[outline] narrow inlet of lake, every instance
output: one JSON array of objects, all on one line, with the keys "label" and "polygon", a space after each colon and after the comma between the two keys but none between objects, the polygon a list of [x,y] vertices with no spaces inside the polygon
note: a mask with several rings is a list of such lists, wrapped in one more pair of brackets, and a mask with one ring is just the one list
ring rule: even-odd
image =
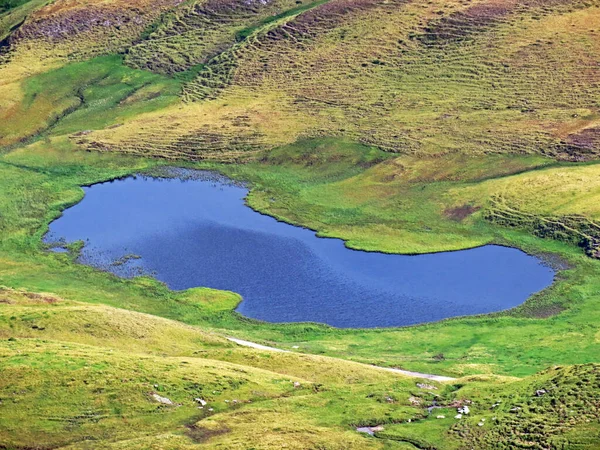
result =
[{"label": "narrow inlet of lake", "polygon": [[244,297],[237,311],[245,316],[271,322],[318,322],[340,327],[389,327],[431,322],[450,317],[494,312],[514,307],[553,282],[554,271],[536,258],[516,249],[491,245],[469,250],[413,256],[354,251],[346,248],[341,240],[317,238],[312,231],[276,221],[247,207],[243,201],[249,190],[215,175],[183,171],[187,179],[132,177],[85,187],[85,197],[51,224],[44,241],[51,243],[85,241],[79,261],[127,277],[148,273],[174,289],[208,287],[237,292]]}]

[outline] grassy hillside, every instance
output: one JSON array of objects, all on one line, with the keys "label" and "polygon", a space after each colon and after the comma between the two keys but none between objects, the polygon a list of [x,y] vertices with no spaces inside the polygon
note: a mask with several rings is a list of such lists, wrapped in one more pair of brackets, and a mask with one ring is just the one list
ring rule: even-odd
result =
[{"label": "grassy hillside", "polygon": [[[598,369],[593,365],[553,369],[523,380],[507,378],[469,378],[444,386],[432,381],[427,383],[342,360],[290,353],[277,353],[241,348],[218,336],[172,321],[99,305],[93,306],[65,300],[53,295],[3,288],[0,294],[1,369],[4,376],[0,382],[0,444],[5,448],[226,448],[409,448],[456,448],[500,442],[508,448],[527,440],[537,449],[550,443],[585,448],[595,441],[598,395]],[[382,426],[373,439],[354,432],[354,426]],[[457,406],[468,404],[472,412],[463,419],[453,419]],[[429,414],[427,406],[440,406]],[[499,404],[491,412],[490,403]],[[534,394],[544,388],[544,395]]]},{"label": "grassy hillside", "polygon": [[[125,127],[89,136],[88,144],[96,143],[110,149],[140,153],[140,139],[150,151],[162,154],[210,155],[212,150],[251,150],[254,145],[281,145],[306,135],[342,135],[395,152],[425,154],[539,153],[572,160],[593,158],[597,115],[597,85],[599,73],[595,58],[598,52],[595,34],[600,14],[595,2],[566,1],[546,2],[527,1],[475,2],[398,1],[392,2],[333,0],[258,28],[243,40],[234,43],[207,62],[196,78],[185,85],[186,106],[143,117]],[[158,124],[167,125],[170,119],[179,123],[159,137],[153,131]],[[215,109],[229,111],[230,120],[211,121]],[[142,45],[163,45],[161,34]],[[245,136],[242,142],[230,142],[233,134]],[[170,64],[171,51],[168,45],[164,64]],[[182,33],[173,25],[169,30],[181,39]],[[228,145],[213,145],[215,139],[224,140]],[[282,136],[277,129],[284,128],[289,132]],[[212,102],[197,102],[208,97]]]},{"label": "grassy hillside", "polygon": [[[385,448],[389,449],[460,448],[597,448],[600,441],[598,384],[600,345],[600,210],[599,169],[600,4],[594,0],[321,0],[317,1],[109,0],[0,1],[0,379],[0,448],[141,448]],[[316,324],[269,324],[246,319],[233,311],[241,299],[236,293],[199,288],[175,293],[151,278],[122,279],[75,263],[77,244],[66,254],[49,254],[41,239],[50,221],[84,196],[80,186],[152,169],[165,164],[215,170],[251,184],[248,206],[282,220],[311,228],[321,236],[340,238],[355,249],[403,253],[455,250],[491,243],[514,246],[540,256],[559,271],[554,285],[510,311],[400,329],[342,330]],[[416,381],[356,362],[462,377],[455,382],[419,387]],[[230,335],[288,349],[290,354],[240,348],[226,339]],[[380,426],[373,437],[355,432],[356,426]],[[471,415],[455,420],[457,406],[470,405]],[[195,398],[209,401],[201,410]]]}]

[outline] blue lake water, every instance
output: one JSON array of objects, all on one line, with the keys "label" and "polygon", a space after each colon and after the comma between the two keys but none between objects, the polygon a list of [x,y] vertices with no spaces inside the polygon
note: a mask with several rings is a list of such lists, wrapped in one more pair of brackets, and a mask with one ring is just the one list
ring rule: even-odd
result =
[{"label": "blue lake water", "polygon": [[[492,245],[464,251],[411,256],[355,251],[346,248],[341,240],[317,238],[312,231],[283,223],[245,207],[246,188],[215,177],[194,179],[150,178],[138,176],[85,187],[85,198],[50,225],[47,242],[84,240],[85,244],[79,262],[108,270],[120,276],[130,276],[141,273],[151,274],[174,290],[202,286],[234,291],[244,296],[237,311],[248,317],[274,322],[314,321],[341,327],[391,327],[436,321],[444,318],[505,310],[523,303],[530,295],[551,285],[555,272],[539,260],[516,249]],[[142,258],[123,257],[132,253]]]}]

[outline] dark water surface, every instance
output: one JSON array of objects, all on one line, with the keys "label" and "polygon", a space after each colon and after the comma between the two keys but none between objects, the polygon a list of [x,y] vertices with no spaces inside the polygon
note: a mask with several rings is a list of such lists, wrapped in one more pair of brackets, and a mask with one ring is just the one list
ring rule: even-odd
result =
[{"label": "dark water surface", "polygon": [[550,285],[555,272],[535,258],[515,249],[491,245],[471,250],[415,256],[392,255],[348,250],[341,240],[316,238],[314,232],[282,223],[253,211],[243,203],[248,189],[216,179],[196,179],[188,180],[136,177],[85,187],[85,198],[78,204],[66,210],[63,216],[52,223],[45,241],[54,242],[63,237],[68,242],[82,240],[86,242],[80,262],[103,268],[122,276],[150,273],[174,290],[202,286],[234,291],[244,296],[238,311],[246,316],[272,322],[316,321],[340,327],[391,327],[434,321],[449,317],[501,311],[521,304],[532,294]]}]

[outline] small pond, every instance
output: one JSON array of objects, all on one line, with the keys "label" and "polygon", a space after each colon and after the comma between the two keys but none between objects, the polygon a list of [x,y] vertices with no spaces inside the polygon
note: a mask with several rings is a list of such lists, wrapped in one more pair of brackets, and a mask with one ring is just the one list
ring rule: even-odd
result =
[{"label": "small pond", "polygon": [[521,304],[532,294],[553,283],[554,271],[539,260],[516,249],[491,245],[464,251],[411,256],[356,251],[346,248],[341,240],[318,238],[312,231],[283,223],[254,211],[244,204],[248,189],[208,173],[178,171],[184,178],[131,177],[86,187],[84,199],[51,224],[45,239],[49,243],[85,241],[79,262],[107,270],[124,277],[149,273],[176,290],[202,286],[233,291],[244,297],[237,310],[245,316],[271,322],[292,322],[311,321],[325,323],[338,327],[390,327],[430,322],[451,317],[501,311]]}]

